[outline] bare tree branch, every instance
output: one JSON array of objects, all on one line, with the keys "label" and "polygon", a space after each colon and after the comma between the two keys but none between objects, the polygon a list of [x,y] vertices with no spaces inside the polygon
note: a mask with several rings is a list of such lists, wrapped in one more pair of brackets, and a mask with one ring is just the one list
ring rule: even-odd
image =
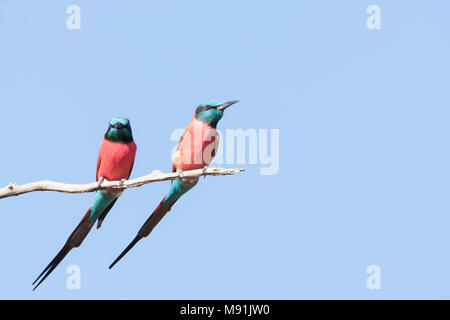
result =
[{"label": "bare tree branch", "polygon": [[233,175],[245,170],[240,168],[234,169],[226,169],[214,166],[215,167],[186,171],[182,171],[171,173],[163,173],[157,170],[154,171],[150,174],[132,180],[116,181],[109,181],[105,179],[101,183],[97,182],[86,184],[68,184],[44,180],[23,185],[19,185],[12,183],[5,187],[0,189],[0,199],[36,191],[54,191],[68,193],[80,193],[93,192],[99,190],[121,190],[129,188],[139,187],[146,184],[158,181],[172,180],[198,177],[210,175]]}]

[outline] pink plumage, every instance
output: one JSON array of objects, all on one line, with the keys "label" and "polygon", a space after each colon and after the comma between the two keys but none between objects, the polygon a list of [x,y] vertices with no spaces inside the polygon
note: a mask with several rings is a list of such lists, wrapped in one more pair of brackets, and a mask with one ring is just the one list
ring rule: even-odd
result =
[{"label": "pink plumage", "polygon": [[113,142],[103,139],[100,149],[97,164],[97,172],[96,177],[97,181],[101,176],[110,181],[115,181],[123,179],[128,179],[131,173],[134,163],[136,150],[137,148],[135,142],[133,141],[127,144],[117,142]]},{"label": "pink plumage", "polygon": [[205,168],[203,167],[208,166],[213,159],[217,150],[219,143],[219,136],[216,129],[210,126],[210,125],[199,120],[194,115],[187,127],[181,138],[173,158],[173,171],[180,170],[184,171]]}]

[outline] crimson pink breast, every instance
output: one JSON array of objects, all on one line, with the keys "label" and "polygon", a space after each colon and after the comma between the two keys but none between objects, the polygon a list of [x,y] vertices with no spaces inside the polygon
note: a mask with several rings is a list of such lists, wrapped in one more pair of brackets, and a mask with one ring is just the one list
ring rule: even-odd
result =
[{"label": "crimson pink breast", "polygon": [[136,150],[137,149],[136,145],[133,141],[127,144],[113,142],[103,139],[100,149],[97,166],[97,178],[102,177],[110,181],[115,181],[129,178],[134,163]]},{"label": "crimson pink breast", "polygon": [[185,131],[179,143],[175,154],[173,158],[173,162],[174,170],[184,170],[182,171],[200,169],[210,164],[214,157],[219,143],[219,137],[216,129],[205,123],[195,118],[194,116]]}]

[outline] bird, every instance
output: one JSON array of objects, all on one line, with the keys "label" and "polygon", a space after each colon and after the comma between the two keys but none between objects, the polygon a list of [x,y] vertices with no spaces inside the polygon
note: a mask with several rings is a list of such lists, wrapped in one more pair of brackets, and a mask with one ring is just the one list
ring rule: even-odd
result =
[{"label": "bird", "polygon": [[[219,136],[216,128],[219,121],[223,116],[225,110],[230,106],[240,101],[237,100],[230,101],[222,104],[214,100],[198,105],[192,118],[181,137],[173,158],[172,172],[178,172],[206,168],[214,158],[219,142]],[[197,183],[199,178],[196,177],[192,178],[183,178],[172,181],[169,191],[157,207],[143,225],[135,237],[125,249],[108,268],[111,269],[129,251],[134,247],[136,243],[150,234],[155,227],[178,200],[181,196],[194,187]]]},{"label": "bird", "polygon": [[[115,117],[109,122],[109,126],[102,140],[97,162],[96,177],[99,187],[104,180],[113,181],[121,181],[122,183],[129,178],[134,164],[137,147],[133,139],[130,122],[127,118],[119,117]],[[101,227],[103,221],[122,193],[121,190],[100,190],[96,192],[94,201],[92,205],[87,211],[81,221],[69,237],[63,247],[51,262],[47,266],[33,283],[33,285],[40,279],[33,291],[43,282],[73,248],[79,247],[88,234],[94,224],[97,220],[97,229]]]}]

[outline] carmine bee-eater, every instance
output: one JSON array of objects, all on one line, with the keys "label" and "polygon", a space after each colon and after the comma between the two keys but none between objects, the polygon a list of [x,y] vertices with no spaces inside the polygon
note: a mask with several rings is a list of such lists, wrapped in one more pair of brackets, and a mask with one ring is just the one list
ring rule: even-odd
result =
[{"label": "carmine bee-eater", "polygon": [[[104,136],[100,149],[97,164],[96,179],[100,184],[105,179],[112,181],[123,181],[128,179],[131,173],[133,166],[137,147],[133,139],[129,120],[121,117],[116,117],[110,121],[108,130]],[[40,279],[39,283],[34,287],[33,291],[41,284],[58,265],[69,252],[72,248],[79,247],[97,220],[97,229],[100,227],[106,216],[122,193],[122,191],[97,191],[93,205],[88,210],[79,224],[69,237],[61,250],[33,283],[33,285]]]},{"label": "carmine bee-eater", "polygon": [[[201,104],[197,107],[192,118],[180,140],[173,158],[172,172],[201,169],[209,165],[215,155],[219,142],[219,137],[216,128],[219,121],[222,117],[225,109],[239,101],[236,100],[221,104],[216,101],[212,101]],[[173,180],[169,191],[155,210],[140,229],[137,235],[128,246],[109,267],[110,269],[141,239],[148,236],[153,229],[181,196],[197,184],[199,178]]]}]

